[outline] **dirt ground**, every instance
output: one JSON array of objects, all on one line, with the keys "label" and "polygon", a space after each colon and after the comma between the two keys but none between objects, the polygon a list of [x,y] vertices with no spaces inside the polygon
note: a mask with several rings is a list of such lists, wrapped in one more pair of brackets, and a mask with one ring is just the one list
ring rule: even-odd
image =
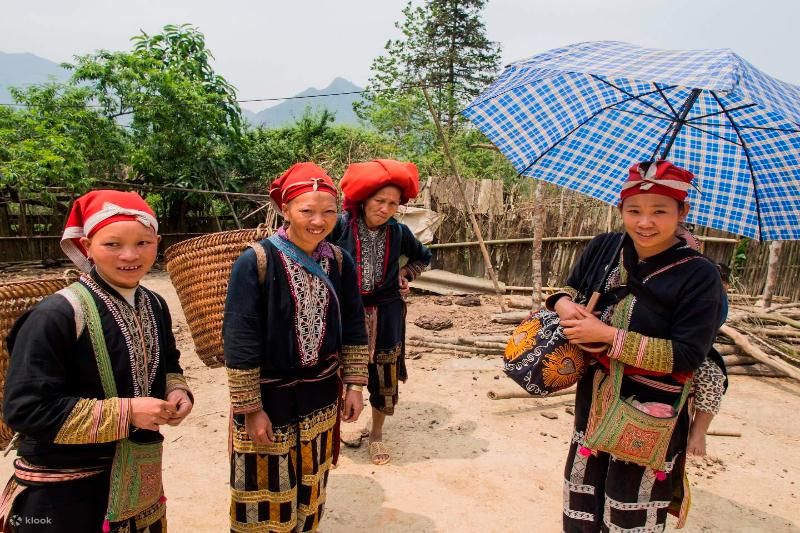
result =
[{"label": "dirt ground", "polygon": [[[562,471],[572,425],[571,398],[489,400],[487,391],[515,391],[515,385],[503,377],[498,360],[424,352],[412,349],[418,359],[408,359],[409,381],[401,387],[398,411],[386,424],[385,439],[393,458],[388,466],[373,466],[369,461],[365,442],[358,450],[344,447],[340,461],[330,477],[326,512],[321,532],[553,532],[561,530]],[[733,376],[721,413],[714,421],[711,429],[741,431],[741,438],[708,437],[709,458],[694,460],[689,472],[692,488],[692,506],[686,531],[768,531],[774,533],[800,530],[800,385],[789,380]],[[228,523],[227,402],[225,370],[207,368],[195,355],[181,306],[165,272],[154,272],[143,283],[165,297],[171,309],[185,372],[197,400],[192,414],[179,428],[166,427],[165,484],[171,532],[224,532]],[[451,317],[455,328],[443,331],[441,336],[508,331],[488,321],[488,315],[498,309],[486,296],[481,307],[436,306],[431,297],[411,296],[408,334],[438,335],[413,326],[413,321],[423,313]],[[342,428],[350,433],[362,428],[369,417],[367,408],[360,421]],[[12,456],[0,460],[0,477],[10,475]],[[558,415],[556,419],[546,418],[543,413]]]}]

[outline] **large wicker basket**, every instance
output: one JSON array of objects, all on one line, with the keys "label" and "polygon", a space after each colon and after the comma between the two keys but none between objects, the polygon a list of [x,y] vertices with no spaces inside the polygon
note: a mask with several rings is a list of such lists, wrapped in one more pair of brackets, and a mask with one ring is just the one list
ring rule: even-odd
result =
[{"label": "large wicker basket", "polygon": [[182,241],[168,248],[165,253],[167,269],[184,311],[197,354],[206,365],[212,368],[224,365],[222,341],[222,320],[229,276],[234,262],[249,244],[269,236],[270,230],[263,228],[222,232],[206,235]]},{"label": "large wicker basket", "polygon": [[[9,354],[5,340],[17,319],[26,311],[46,297],[67,286],[77,279],[77,271],[69,271],[63,277],[5,283],[0,286],[0,405],[2,403],[5,379],[9,361]],[[0,447],[4,448],[13,436],[13,432],[0,418]]]}]

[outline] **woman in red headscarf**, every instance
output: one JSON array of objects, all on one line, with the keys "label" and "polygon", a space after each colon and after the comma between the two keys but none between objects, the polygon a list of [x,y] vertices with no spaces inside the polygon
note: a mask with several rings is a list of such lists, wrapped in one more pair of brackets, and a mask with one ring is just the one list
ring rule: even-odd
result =
[{"label": "woman in red headscarf", "polygon": [[3,404],[4,419],[19,435],[15,473],[7,486],[0,507],[0,530],[10,525],[20,532],[166,531],[166,509],[161,480],[161,450],[163,438],[158,429],[162,424],[178,425],[191,410],[193,400],[180,366],[169,311],[163,298],[138,284],[156,260],[158,223],[152,210],[137,193],[99,190],[84,195],[74,202],[61,243],[64,252],[85,273],[71,286],[46,299],[18,319],[7,340],[11,354]]},{"label": "woman in red headscarf", "polygon": [[[408,291],[408,284],[431,263],[431,252],[416,239],[407,226],[396,221],[393,217],[399,206],[417,195],[419,188],[418,170],[413,163],[390,160],[377,160],[352,164],[348,167],[340,183],[344,196],[345,214],[341,215],[330,239],[351,254],[355,260],[360,290],[364,301],[369,337],[369,399],[372,409],[372,422],[369,434],[369,454],[374,464],[387,464],[391,457],[383,442],[383,427],[386,416],[392,416],[398,401],[398,382],[407,380],[404,356],[405,323],[406,307],[400,291]],[[400,258],[405,256],[407,263],[401,267]]]},{"label": "woman in red headscarf", "polygon": [[[589,243],[567,279],[567,290],[547,298],[547,307],[558,312],[566,337],[574,344],[605,343],[608,351],[594,356],[588,371],[579,381],[576,394],[575,427],[565,469],[563,523],[565,532],[592,532],[612,530],[663,531],[668,512],[679,517],[678,527],[683,526],[688,510],[688,485],[685,481],[685,464],[689,418],[685,402],[693,372],[701,366],[710,350],[718,328],[722,306],[720,277],[714,265],[675,233],[690,207],[685,201],[694,175],[665,160],[634,165],[622,189],[619,207],[626,232],[600,235]],[[610,410],[616,399],[634,407],[632,417],[620,422],[616,415],[630,408]],[[596,309],[600,317],[586,311],[586,303],[595,290],[602,294]],[[675,426],[659,432],[652,428],[670,418]],[[606,385],[621,383],[618,394]]]},{"label": "woman in red headscarf", "polygon": [[[270,197],[283,215],[286,223],[276,234],[246,250],[234,264],[230,278],[223,322],[224,349],[233,414],[231,453],[231,531],[316,531],[323,514],[328,472],[338,455],[338,421],[355,422],[364,406],[361,390],[367,379],[367,343],[363,307],[357,286],[355,267],[349,255],[325,240],[337,222],[337,188],[324,170],[312,163],[297,163],[271,184]],[[346,388],[343,405],[340,401],[342,385]]]}]

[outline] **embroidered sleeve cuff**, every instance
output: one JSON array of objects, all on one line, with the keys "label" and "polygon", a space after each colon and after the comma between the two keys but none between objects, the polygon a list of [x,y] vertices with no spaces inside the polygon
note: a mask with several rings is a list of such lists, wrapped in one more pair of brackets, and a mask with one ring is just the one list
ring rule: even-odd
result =
[{"label": "embroidered sleeve cuff", "polygon": [[426,269],[427,265],[420,261],[416,261],[406,264],[403,268],[403,276],[410,281],[413,281]]},{"label": "embroidered sleeve cuff", "polygon": [[260,369],[240,369],[226,368],[228,377],[229,390],[232,407],[235,414],[245,414],[259,411],[263,408],[261,399],[260,380]]},{"label": "embroidered sleeve cuff", "polygon": [[625,364],[642,369],[667,374],[673,372],[673,357],[671,340],[648,337],[635,332],[618,329],[608,355],[611,359],[616,359]]},{"label": "embroidered sleeve cuff", "polygon": [[545,304],[546,309],[551,311],[555,311],[554,306],[558,299],[564,296],[569,296],[573,301],[577,301],[578,291],[571,287],[568,286],[563,289],[551,295],[546,299]]},{"label": "embroidered sleeve cuff", "polygon": [[194,398],[184,375],[180,373],[167,373],[166,380],[167,380],[166,389],[166,396],[169,396],[170,393],[175,390],[182,390],[186,392],[193,405],[194,403]]},{"label": "embroidered sleeve cuff", "polygon": [[101,400],[95,399],[79,399],[59,431],[54,441],[57,444],[89,444],[111,442],[127,437],[129,433],[131,413],[130,408],[131,398],[110,398]]},{"label": "embroidered sleeve cuff", "polygon": [[368,376],[367,366],[369,359],[369,351],[367,345],[344,345],[341,352],[342,364],[342,380],[346,384],[366,385]]}]

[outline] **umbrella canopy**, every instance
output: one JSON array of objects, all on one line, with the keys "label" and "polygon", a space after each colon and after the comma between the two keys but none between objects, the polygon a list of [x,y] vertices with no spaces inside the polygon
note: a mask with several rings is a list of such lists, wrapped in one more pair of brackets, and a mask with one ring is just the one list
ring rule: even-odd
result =
[{"label": "umbrella canopy", "polygon": [[463,112],[510,160],[519,173],[574,190],[615,205],[629,167],[636,162],[666,158],[696,174],[700,191],[690,190],[689,201],[693,206],[688,221],[761,240],[800,240],[800,88],[767,76],[728,49],[677,51],[647,49],[621,42],[587,42],[556,49],[509,65],[496,81]]}]

